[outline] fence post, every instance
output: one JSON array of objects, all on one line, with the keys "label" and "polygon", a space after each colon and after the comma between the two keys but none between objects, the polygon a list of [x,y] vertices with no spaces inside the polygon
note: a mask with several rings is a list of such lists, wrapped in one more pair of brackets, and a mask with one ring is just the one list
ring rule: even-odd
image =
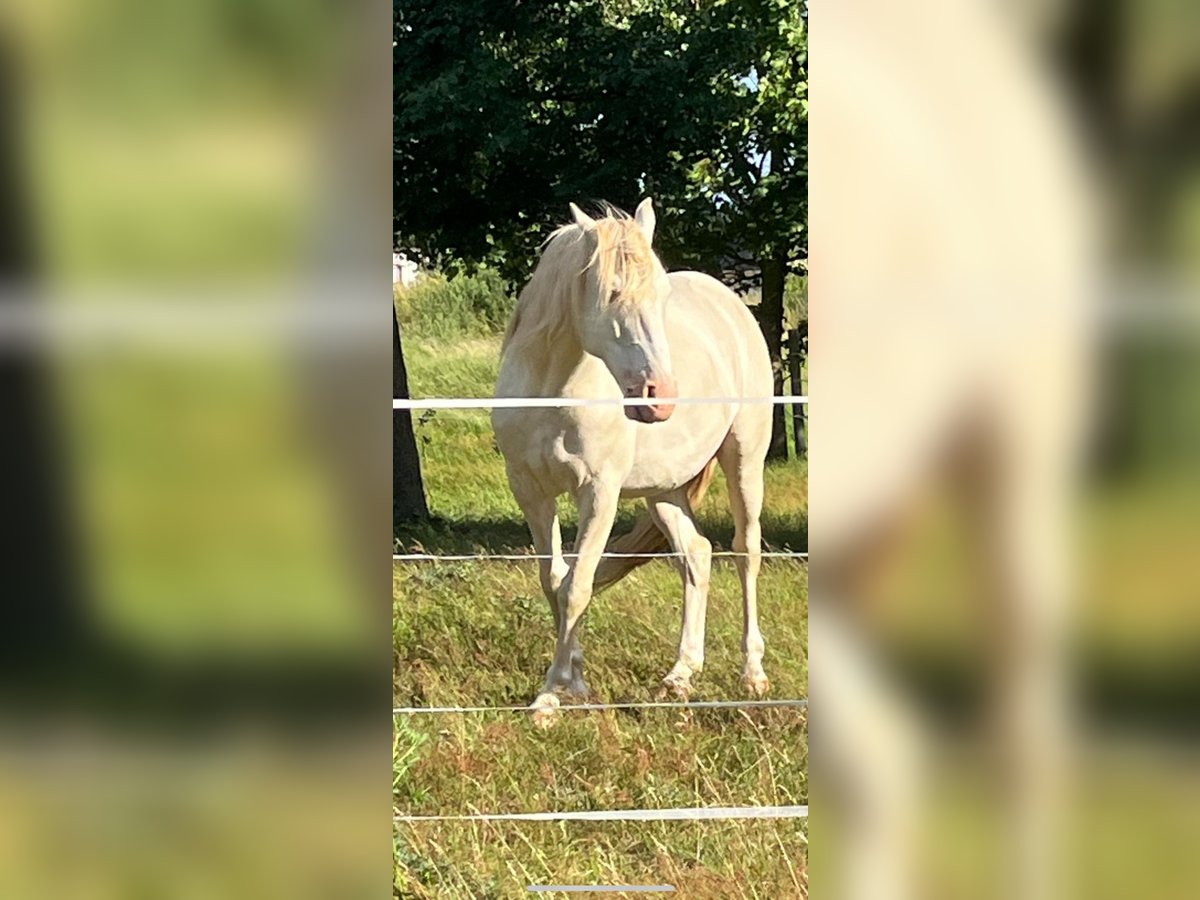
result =
[{"label": "fence post", "polygon": [[[800,396],[805,393],[802,381],[802,369],[805,352],[804,348],[807,328],[807,323],[803,323],[788,332],[788,361],[792,393]],[[806,453],[806,404],[797,404],[792,407],[792,424],[796,457],[801,459]]]}]

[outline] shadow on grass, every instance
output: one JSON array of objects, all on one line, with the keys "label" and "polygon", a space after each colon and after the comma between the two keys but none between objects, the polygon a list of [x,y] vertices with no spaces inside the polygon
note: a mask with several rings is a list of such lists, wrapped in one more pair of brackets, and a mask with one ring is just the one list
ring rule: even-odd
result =
[{"label": "shadow on grass", "polygon": [[[532,543],[526,523],[520,518],[470,518],[452,519],[435,517],[425,522],[403,523],[397,526],[394,532],[398,553],[421,552],[436,554],[518,554],[533,553]],[[764,549],[807,551],[807,519],[805,515],[763,513],[762,522]],[[700,530],[714,543],[714,549],[727,550],[732,548],[733,525],[728,516],[716,517],[703,515],[699,517]],[[624,533],[633,527],[640,510],[633,509],[620,512],[614,527],[614,534]],[[572,546],[575,536],[575,525],[563,524],[564,547]]]},{"label": "shadow on grass", "polygon": [[[1200,648],[1195,641],[1182,641],[1176,646],[1156,645],[1137,654],[1119,653],[1098,643],[1079,646],[1075,670],[1076,694],[1080,722],[1094,728],[1129,728],[1148,734],[1197,741],[1200,735]],[[987,708],[990,675],[977,656],[961,648],[934,641],[922,643],[895,641],[881,647],[892,675],[921,699],[925,713],[948,725],[978,722]]]},{"label": "shadow on grass", "polygon": [[81,628],[76,637],[38,647],[38,653],[0,659],[0,710],[9,726],[15,721],[55,721],[65,714],[74,725],[90,724],[111,728],[124,735],[154,733],[164,736],[197,737],[213,727],[252,724],[273,733],[310,735],[326,727],[343,736],[349,727],[387,730],[387,720],[377,713],[388,701],[388,683],[372,655],[283,653],[275,656],[244,654],[240,657],[215,652],[182,658],[109,637],[96,629]]}]

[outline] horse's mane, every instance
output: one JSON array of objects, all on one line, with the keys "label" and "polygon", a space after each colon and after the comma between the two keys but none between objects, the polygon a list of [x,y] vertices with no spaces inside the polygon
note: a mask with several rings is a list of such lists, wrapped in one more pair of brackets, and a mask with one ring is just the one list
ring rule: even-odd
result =
[{"label": "horse's mane", "polygon": [[[502,346],[502,354],[517,340],[540,336],[549,341],[557,338],[568,324],[584,283],[582,275],[590,269],[594,271],[600,290],[601,302],[636,303],[653,281],[655,274],[655,260],[649,241],[640,227],[628,214],[608,204],[602,204],[604,215],[596,219],[596,229],[587,231],[573,223],[558,227],[544,242],[541,258],[530,280],[521,293],[505,334]],[[595,250],[588,256],[585,236],[595,234]]]}]

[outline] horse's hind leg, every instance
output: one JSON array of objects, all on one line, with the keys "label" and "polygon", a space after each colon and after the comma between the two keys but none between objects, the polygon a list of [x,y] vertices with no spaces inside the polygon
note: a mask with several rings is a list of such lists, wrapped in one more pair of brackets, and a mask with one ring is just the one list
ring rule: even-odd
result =
[{"label": "horse's hind leg", "polygon": [[809,607],[810,644],[819,650],[811,667],[812,713],[819,723],[810,749],[825,773],[819,789],[837,836],[833,858],[825,857],[834,883],[841,885],[840,896],[853,900],[905,900],[913,895],[909,881],[919,823],[918,805],[922,792],[922,746],[918,720],[879,664],[877,653],[838,609],[845,595],[828,583],[815,589]]},{"label": "horse's hind leg", "polygon": [[756,441],[750,444],[742,442],[735,432],[730,432],[718,454],[718,460],[726,476],[735,526],[734,549],[738,554],[735,558],[743,595],[744,626],[742,647],[744,655],[743,683],[749,692],[760,697],[769,690],[769,682],[762,665],[765,644],[758,623],[757,596],[757,581],[761,563],[761,517],[764,490],[763,469],[766,453],[766,441]]},{"label": "horse's hind leg", "polygon": [[649,502],[650,513],[655,523],[667,537],[673,551],[680,554],[675,563],[683,578],[684,596],[681,636],[677,661],[664,680],[665,687],[684,697],[691,691],[691,677],[703,668],[706,609],[711,566],[711,543],[698,531],[685,488]]},{"label": "horse's hind leg", "polygon": [[1059,894],[1057,859],[1061,856],[1070,769],[1071,722],[1069,662],[1070,624],[1068,543],[1071,491],[1067,436],[1061,436],[1061,446],[1025,438],[976,483],[976,499],[985,504],[980,525],[990,543],[991,582],[995,613],[990,633],[993,640],[994,720],[998,727],[999,757],[1006,782],[1003,801],[1009,818],[1005,868],[1008,895],[1037,900]]}]

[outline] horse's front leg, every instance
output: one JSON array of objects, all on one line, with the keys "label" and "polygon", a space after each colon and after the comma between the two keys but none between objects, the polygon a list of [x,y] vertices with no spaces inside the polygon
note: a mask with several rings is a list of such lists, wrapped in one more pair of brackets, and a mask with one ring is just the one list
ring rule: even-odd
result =
[{"label": "horse's front leg", "polygon": [[535,550],[539,558],[539,581],[552,613],[556,634],[559,622],[558,591],[569,570],[562,553],[561,535],[554,497],[530,491],[514,479],[509,479],[514,486],[514,492],[527,520]]},{"label": "horse's front leg", "polygon": [[575,549],[577,556],[558,590],[558,629],[554,658],[548,671],[541,694],[534,700],[535,722],[541,725],[549,724],[560,702],[558,692],[569,691],[576,680],[582,681],[582,651],[579,645],[579,630],[592,593],[596,569],[611,532],[616,514],[619,489],[597,479],[583,486],[578,492],[579,526]]}]

